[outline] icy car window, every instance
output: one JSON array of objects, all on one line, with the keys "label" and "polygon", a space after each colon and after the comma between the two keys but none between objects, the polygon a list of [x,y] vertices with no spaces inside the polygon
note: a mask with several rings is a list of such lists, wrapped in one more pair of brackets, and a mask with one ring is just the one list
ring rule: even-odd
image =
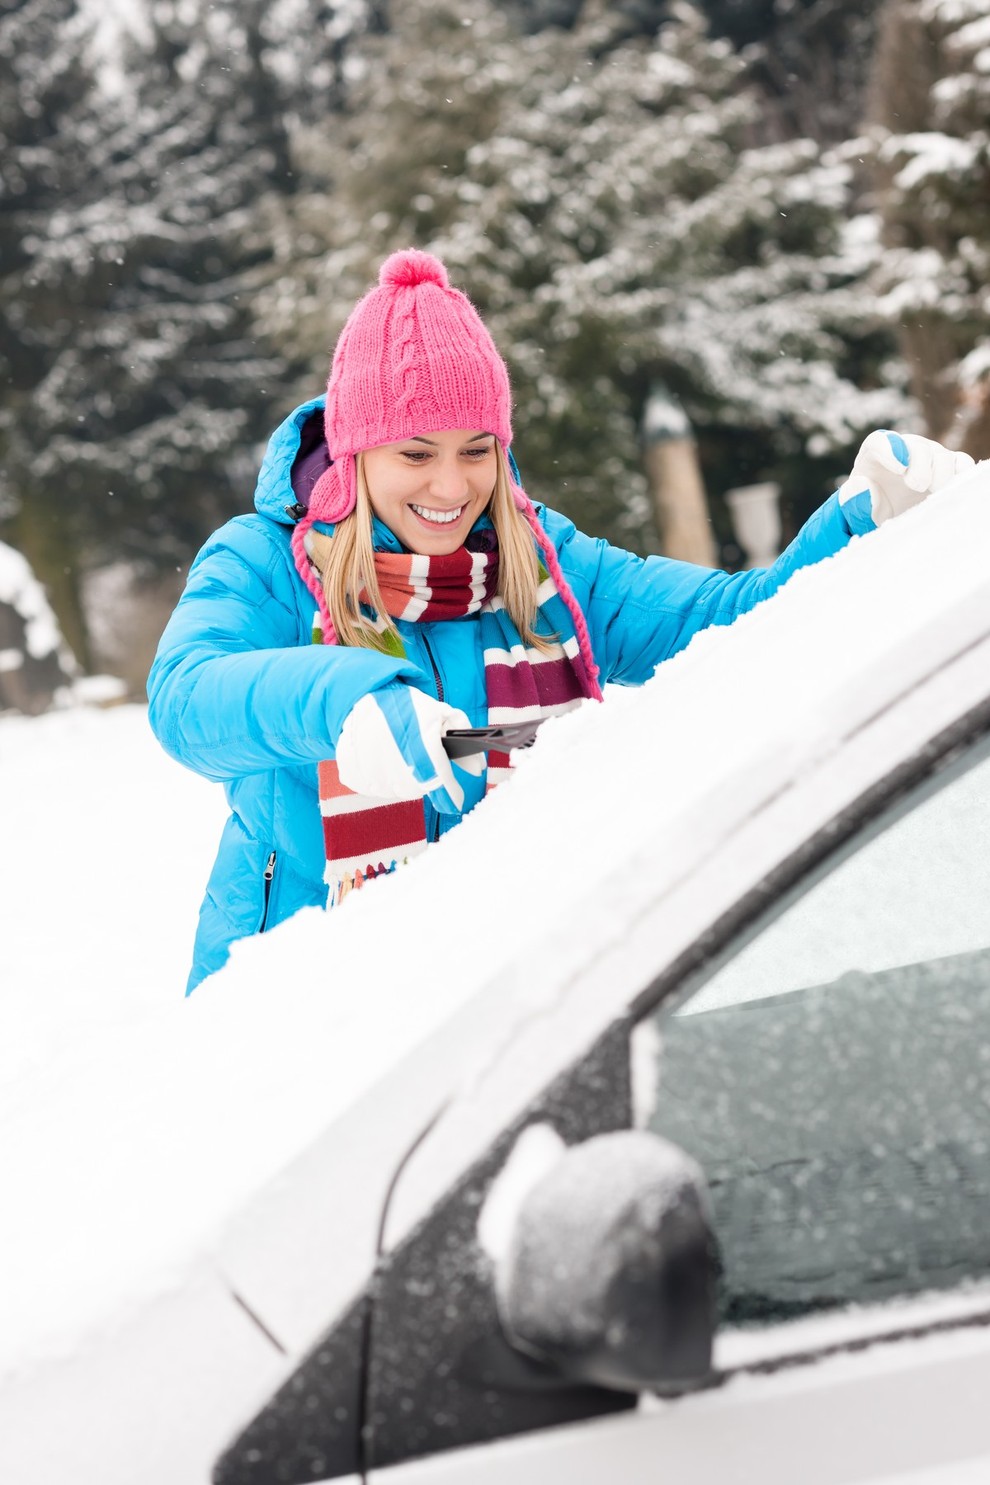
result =
[{"label": "icy car window", "polygon": [[655,1012],[633,1035],[632,1061],[638,1122],[674,1141],[701,1163],[710,1185],[722,1260],[721,1318],[730,1324],[759,1323],[827,1308],[946,1288],[990,1275],[990,917],[990,752],[986,739],[843,849],[841,859],[726,953],[674,1011]]},{"label": "icy car window", "polygon": [[984,759],[899,816],[816,884],[770,927],[726,964],[681,1010],[686,1014],[836,980],[847,971],[871,972],[985,948],[990,944],[990,895],[987,878],[990,861],[990,759]]}]

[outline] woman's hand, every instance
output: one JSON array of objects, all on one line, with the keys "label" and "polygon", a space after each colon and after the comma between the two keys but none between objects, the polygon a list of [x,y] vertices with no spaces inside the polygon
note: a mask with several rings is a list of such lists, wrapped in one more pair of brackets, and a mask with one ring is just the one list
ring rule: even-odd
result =
[{"label": "woman's hand", "polygon": [[[357,793],[384,799],[411,799],[426,796],[439,812],[459,814],[465,797],[441,741],[447,728],[467,728],[470,724],[464,713],[407,684],[397,682],[362,696],[346,717],[335,749],[340,782]],[[457,766],[479,776],[487,765],[483,753],[461,760]]]},{"label": "woman's hand", "polygon": [[907,510],[972,466],[974,461],[968,454],[950,450],[935,441],[917,435],[878,430],[870,434],[861,445],[850,475],[837,493],[851,530],[862,533]]}]

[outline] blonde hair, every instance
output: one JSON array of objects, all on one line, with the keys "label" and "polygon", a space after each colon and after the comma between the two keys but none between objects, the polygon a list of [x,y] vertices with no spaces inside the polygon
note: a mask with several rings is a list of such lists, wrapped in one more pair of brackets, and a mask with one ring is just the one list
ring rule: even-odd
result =
[{"label": "blonde hair", "polygon": [[[340,644],[392,651],[401,643],[397,628],[384,607],[376,575],[372,534],[373,511],[360,452],[356,457],[356,502],[354,512],[337,523],[332,539],[320,538],[314,542],[314,555],[321,573],[324,596]],[[539,636],[535,631],[540,570],[533,534],[513,499],[508,463],[501,445],[496,440],[497,477],[488,509],[499,542],[499,572],[497,593],[524,643],[546,654],[558,636]],[[372,629],[360,612],[360,593],[379,616],[380,628]]]}]

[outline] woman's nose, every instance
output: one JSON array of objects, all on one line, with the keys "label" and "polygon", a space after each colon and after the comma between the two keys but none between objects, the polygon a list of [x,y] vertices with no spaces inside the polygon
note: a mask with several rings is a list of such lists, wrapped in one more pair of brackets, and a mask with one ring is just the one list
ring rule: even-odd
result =
[{"label": "woman's nose", "polygon": [[448,461],[440,459],[433,466],[431,471],[430,490],[434,497],[450,505],[455,505],[466,496],[467,484],[463,470],[459,468],[455,460]]}]

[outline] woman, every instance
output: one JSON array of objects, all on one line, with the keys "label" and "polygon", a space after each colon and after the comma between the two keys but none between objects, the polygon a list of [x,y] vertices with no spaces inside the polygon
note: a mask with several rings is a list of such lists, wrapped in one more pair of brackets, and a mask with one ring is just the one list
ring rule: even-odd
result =
[{"label": "woman", "polygon": [[189,990],[225,962],[232,941],[273,926],[306,905],[324,906],[414,855],[458,822],[504,774],[509,757],[496,751],[450,761],[443,742],[450,729],[530,721],[600,698],[603,681],[639,685],[704,626],[728,623],[779,588],[795,570],[828,555],[936,488],[971,460],[923,439],[879,432],[866,439],[848,482],[817,511],[770,569],[731,575],[657,557],[642,559],[581,534],[565,517],[529,502],[511,458],[510,381],[490,335],[468,299],[450,286],[443,264],[423,252],[392,255],[345,325],[334,354],[326,395],[298,408],[273,435],[259,478],[255,514],[231,520],[204,546],[164,635],[149,680],[150,720],[161,743],[180,762],[225,785],[231,810],[202,908]]}]

